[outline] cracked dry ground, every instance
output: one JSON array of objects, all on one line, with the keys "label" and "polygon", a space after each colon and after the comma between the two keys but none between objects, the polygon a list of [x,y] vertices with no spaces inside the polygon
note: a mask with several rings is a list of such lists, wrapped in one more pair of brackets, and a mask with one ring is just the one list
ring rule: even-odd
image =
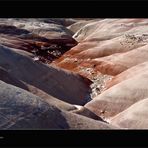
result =
[{"label": "cracked dry ground", "polygon": [[148,19],[96,19],[72,18],[16,19],[0,19],[0,109],[0,129],[78,129],[143,129],[148,128],[148,116],[147,112],[148,92],[148,70]]}]

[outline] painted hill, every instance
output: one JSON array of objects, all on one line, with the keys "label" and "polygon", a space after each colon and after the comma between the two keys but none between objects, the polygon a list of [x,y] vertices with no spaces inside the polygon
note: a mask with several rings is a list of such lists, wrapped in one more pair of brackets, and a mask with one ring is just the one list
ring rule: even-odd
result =
[{"label": "painted hill", "polygon": [[[0,102],[5,102],[0,105],[7,117],[8,116],[6,120],[2,114],[1,129],[15,129],[30,128],[34,129],[38,128],[51,129],[108,129],[121,128],[125,129],[136,128],[147,128],[147,120],[146,107],[148,95],[147,85],[148,81],[148,19],[117,19],[63,18],[42,18],[37,19],[0,19],[0,83],[1,87],[0,92],[2,96]],[[7,104],[11,111],[7,110]],[[19,106],[24,107],[23,111]],[[16,117],[21,120],[16,120]]]}]

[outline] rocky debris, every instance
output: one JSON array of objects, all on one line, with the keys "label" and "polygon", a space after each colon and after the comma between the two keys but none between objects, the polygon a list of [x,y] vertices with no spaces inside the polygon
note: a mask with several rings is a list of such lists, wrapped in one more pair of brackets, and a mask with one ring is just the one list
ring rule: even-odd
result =
[{"label": "rocky debris", "polygon": [[92,90],[91,97],[92,98],[94,98],[100,94],[101,94],[101,93],[104,89],[107,81],[109,81],[112,77],[108,75],[99,74],[98,76],[94,77],[92,82],[93,82],[90,86]]},{"label": "rocky debris", "polygon": [[147,116],[148,118],[148,113],[147,109],[148,111],[147,105],[148,107],[148,99],[146,99],[148,98],[144,99],[134,104],[122,112],[113,117],[110,121],[110,123],[119,127],[119,128],[136,129],[147,129],[148,127],[148,123]]}]

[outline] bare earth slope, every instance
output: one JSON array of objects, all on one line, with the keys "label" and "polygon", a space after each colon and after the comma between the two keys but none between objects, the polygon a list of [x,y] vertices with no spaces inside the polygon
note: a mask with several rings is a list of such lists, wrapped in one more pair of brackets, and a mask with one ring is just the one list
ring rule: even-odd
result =
[{"label": "bare earth slope", "polygon": [[[147,98],[147,62],[148,56],[147,52],[148,48],[148,19],[104,19],[102,20],[98,20],[88,23],[84,22],[80,23],[80,28],[73,36],[79,43],[64,54],[58,59],[53,62],[52,65],[56,65],[62,68],[70,70],[80,74],[88,78],[93,81],[96,87],[98,86],[99,91],[98,92],[94,89],[95,93],[97,93],[93,99],[83,106],[88,109],[95,114],[103,118],[107,121],[112,117],[125,110],[132,105],[137,102],[146,98]],[[75,27],[79,27],[79,23],[77,23]],[[86,111],[80,110],[81,114]],[[70,25],[74,26],[75,24]]]},{"label": "bare earth slope", "polygon": [[121,128],[138,129],[146,129],[148,128],[147,113],[148,113],[147,108],[148,99],[147,98],[145,99],[140,101],[134,104],[130,107],[117,115],[111,119],[110,123],[114,125],[119,126]]},{"label": "bare earth slope", "polygon": [[[146,107],[148,95],[148,19],[99,19],[63,18],[59,19],[46,18],[42,19],[0,19],[0,76],[1,84],[5,87],[0,89],[2,95],[6,95],[11,100],[11,88],[15,91],[14,100],[16,107],[19,106],[17,90],[21,91],[22,100],[25,105],[29,101],[29,97],[24,100],[26,95],[31,95],[30,104],[32,109],[34,100],[35,110],[40,106],[36,101],[42,100],[47,104],[40,110],[47,112],[42,116],[36,116],[36,121],[33,121],[34,116],[30,110],[29,120],[25,121],[28,114],[25,110],[23,113],[23,120],[17,122],[14,126],[10,126],[10,129],[25,127],[30,128],[45,127],[43,128],[78,129],[95,129],[114,128],[113,126],[120,128],[147,128],[147,120]],[[12,124],[12,122],[3,123],[5,128]],[[43,123],[40,121],[47,119]],[[10,104],[11,109],[13,105]]]},{"label": "bare earth slope", "polygon": [[[24,82],[34,86],[55,97],[68,102],[78,104],[82,104],[87,100],[83,99],[86,98],[88,94],[89,90],[89,85],[84,82],[88,81],[77,75],[67,71],[64,71],[58,68],[57,69],[53,67],[45,65],[39,62],[35,62],[30,58],[19,54],[8,48],[4,47],[1,46],[0,55],[0,66],[4,68],[13,76]],[[68,86],[72,84],[72,88]]]},{"label": "bare earth slope", "polygon": [[93,120],[79,115],[77,115],[60,110],[54,106],[50,105],[45,102],[40,98],[24,90],[5,83],[1,81],[0,82],[0,106],[1,112],[0,116],[1,120],[0,123],[0,128],[1,130],[6,129],[8,130],[25,129],[35,130],[40,129],[97,129],[107,129],[114,128],[114,126],[109,126],[109,125],[102,122]]}]

